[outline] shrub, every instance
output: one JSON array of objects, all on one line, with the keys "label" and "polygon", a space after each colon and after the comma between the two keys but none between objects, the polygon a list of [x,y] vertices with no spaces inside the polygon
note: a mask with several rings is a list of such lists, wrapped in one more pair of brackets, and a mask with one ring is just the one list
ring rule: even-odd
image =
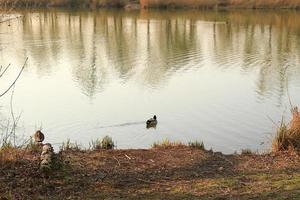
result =
[{"label": "shrub", "polygon": [[[101,143],[101,148],[104,149],[112,149],[116,146],[115,145],[111,137],[107,136],[106,136],[102,138]],[[99,146],[98,144],[97,146]]]}]

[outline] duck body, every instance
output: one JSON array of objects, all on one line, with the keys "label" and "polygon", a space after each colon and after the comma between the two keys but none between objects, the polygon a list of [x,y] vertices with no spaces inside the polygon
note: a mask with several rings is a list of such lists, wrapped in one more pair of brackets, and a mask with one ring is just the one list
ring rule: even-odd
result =
[{"label": "duck body", "polygon": [[34,137],[35,142],[40,143],[44,141],[44,134],[39,130],[35,132]]},{"label": "duck body", "polygon": [[147,128],[154,127],[157,125],[157,118],[155,114],[154,117],[146,121],[148,122],[146,122]]}]

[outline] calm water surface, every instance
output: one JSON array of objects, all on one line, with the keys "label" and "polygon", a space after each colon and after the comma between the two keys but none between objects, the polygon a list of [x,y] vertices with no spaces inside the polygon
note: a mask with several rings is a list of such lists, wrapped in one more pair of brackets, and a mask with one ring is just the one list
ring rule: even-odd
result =
[{"label": "calm water surface", "polygon": [[[289,108],[287,88],[294,104],[300,104],[300,12],[235,11],[231,12],[169,11],[142,11],[100,10],[96,12],[54,10],[20,11],[24,18],[8,23],[0,24],[0,59],[2,65],[13,64],[0,85],[1,91],[9,84],[23,64],[26,57],[29,59],[24,72],[15,89],[13,104],[16,115],[21,113],[18,131],[18,135],[31,135],[35,129],[42,127],[48,142],[58,144],[69,138],[87,147],[91,140],[108,135],[112,136],[118,148],[149,148],[153,142],[166,139],[185,142],[196,140],[203,141],[208,148],[228,153],[245,148],[256,150],[266,150],[270,145],[270,139],[275,129],[273,122],[278,122],[283,114],[289,120]],[[1,99],[1,118],[9,117],[9,95]],[[154,114],[158,116],[159,123],[156,129],[146,129],[144,122]]]}]

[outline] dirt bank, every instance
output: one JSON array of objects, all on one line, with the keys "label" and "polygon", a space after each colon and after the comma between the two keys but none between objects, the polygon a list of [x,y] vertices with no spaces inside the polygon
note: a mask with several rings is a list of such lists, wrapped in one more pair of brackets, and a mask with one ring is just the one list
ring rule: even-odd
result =
[{"label": "dirt bank", "polygon": [[0,180],[0,198],[5,199],[125,199],[213,199],[217,198],[234,199],[247,199],[251,198],[264,199],[284,198],[291,199],[300,199],[300,156],[296,153],[287,153],[258,155],[254,154],[232,155],[225,155],[186,146],[173,147],[155,148],[147,150],[108,150],[86,151],[64,151],[57,155],[57,167],[48,175],[42,174],[39,170],[39,155],[26,152],[21,160],[15,161],[12,157],[1,163]]}]

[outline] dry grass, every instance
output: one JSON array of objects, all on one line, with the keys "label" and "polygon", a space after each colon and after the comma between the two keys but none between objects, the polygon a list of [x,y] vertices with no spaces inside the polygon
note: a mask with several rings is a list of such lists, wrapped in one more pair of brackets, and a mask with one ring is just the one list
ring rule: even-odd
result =
[{"label": "dry grass", "polygon": [[251,149],[242,149],[241,151],[241,155],[253,155],[254,153],[254,151],[253,153]]},{"label": "dry grass", "polygon": [[189,144],[185,144],[181,142],[177,141],[171,141],[167,139],[164,140],[160,142],[155,142],[152,146],[152,148],[166,148],[183,147],[188,147],[203,150],[205,150],[205,147],[203,142],[196,141],[190,142],[187,143]]},{"label": "dry grass", "polygon": [[74,142],[74,143],[69,140],[71,139],[68,139],[65,143],[64,141],[60,147],[60,151],[79,151],[81,150],[80,145],[76,142]]},{"label": "dry grass", "polygon": [[177,142],[173,141],[173,142],[167,139],[164,140],[160,142],[157,142],[153,143],[152,148],[167,148],[178,147],[187,146],[181,142]]},{"label": "dry grass", "polygon": [[292,109],[292,119],[289,125],[285,124],[283,120],[282,120],[280,125],[277,130],[277,133],[273,140],[272,145],[272,149],[274,152],[290,150],[299,150],[300,148],[300,117],[297,106]]},{"label": "dry grass", "polygon": [[146,150],[80,151],[64,151],[58,154],[61,161],[55,170],[47,178],[39,172],[39,155],[33,156],[28,152],[21,162],[7,165],[0,170],[0,198],[7,199],[300,199],[300,177],[300,155],[283,154],[271,154],[246,156],[240,155],[224,155],[185,146],[170,148],[158,148]]},{"label": "dry grass", "polygon": [[93,150],[108,149],[114,149],[115,147],[115,145],[111,137],[107,136],[104,137],[100,140],[101,139],[93,140],[89,143],[90,147],[89,149]]}]

